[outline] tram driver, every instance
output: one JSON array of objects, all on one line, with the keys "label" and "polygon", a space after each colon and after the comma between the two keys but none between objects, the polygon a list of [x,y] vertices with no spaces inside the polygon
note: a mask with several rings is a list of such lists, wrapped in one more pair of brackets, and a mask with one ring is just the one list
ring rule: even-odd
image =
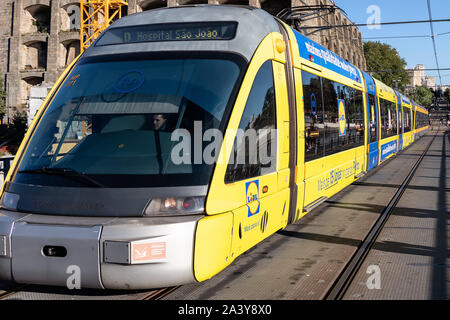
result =
[{"label": "tram driver", "polygon": [[167,129],[167,116],[163,114],[156,114],[154,115],[153,116],[153,122],[154,130],[157,131],[166,131]]}]

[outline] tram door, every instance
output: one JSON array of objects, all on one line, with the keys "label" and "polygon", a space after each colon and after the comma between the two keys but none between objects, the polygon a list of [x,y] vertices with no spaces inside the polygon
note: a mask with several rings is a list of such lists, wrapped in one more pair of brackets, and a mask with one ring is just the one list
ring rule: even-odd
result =
[{"label": "tram door", "polygon": [[398,150],[396,151],[401,151],[403,148],[403,117],[402,98],[398,92],[396,91],[395,91],[397,98],[397,104],[398,124],[398,133],[399,137]]},{"label": "tram door", "polygon": [[413,103],[412,106],[412,111],[411,126],[413,134],[413,141],[415,141],[419,138],[416,133],[416,121],[417,107],[418,106]]},{"label": "tram door", "polygon": [[223,143],[210,186],[205,208],[208,216],[199,221],[197,228],[194,267],[196,279],[200,281],[211,277],[233,261],[238,256],[270,235],[286,226],[288,221],[290,192],[289,185],[290,178],[289,161],[289,106],[285,65],[285,52],[277,54],[274,49],[274,45],[281,35],[273,34],[263,40],[251,61],[241,85],[225,134]]},{"label": "tram door", "polygon": [[[245,139],[240,139],[236,135],[235,148],[235,164],[229,164],[225,179],[226,183],[241,184],[242,189],[245,193],[245,205],[233,210],[234,221],[232,245],[232,251],[235,256],[247,250],[268,236],[286,225],[289,212],[289,180],[290,174],[288,165],[289,155],[289,122],[286,81],[284,64],[276,61],[268,60],[261,67],[256,76],[240,121],[239,129],[245,131]],[[242,146],[245,150],[245,164],[240,164],[239,154]],[[253,154],[257,157],[254,165],[250,159]],[[250,141],[252,137],[256,137],[256,141]]]},{"label": "tram door", "polygon": [[379,159],[379,147],[378,149],[379,141],[379,130],[378,105],[377,101],[375,88],[375,84],[373,80],[369,75],[364,73],[366,83],[367,93],[366,97],[367,101],[367,110],[369,127],[368,134],[368,151],[367,172],[377,166]]}]

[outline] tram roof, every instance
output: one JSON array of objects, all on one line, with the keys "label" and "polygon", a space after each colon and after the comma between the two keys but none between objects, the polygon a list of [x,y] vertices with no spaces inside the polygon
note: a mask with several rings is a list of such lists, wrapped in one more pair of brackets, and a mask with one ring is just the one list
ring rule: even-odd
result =
[{"label": "tram roof", "polygon": [[413,105],[415,105],[415,109],[418,110],[420,110],[424,113],[428,114],[428,110],[425,108],[421,106],[416,103]]},{"label": "tram roof", "polygon": [[[143,52],[186,51],[211,51],[234,52],[239,53],[249,61],[263,39],[272,32],[280,32],[279,26],[273,16],[261,9],[243,6],[223,5],[191,5],[151,10],[127,16],[114,22],[91,47],[86,50],[83,56],[87,57],[103,55]],[[218,22],[233,22],[238,22],[235,37],[229,40],[203,40],[142,42],[126,43],[98,46],[99,41],[109,30],[126,27],[153,25],[168,25],[177,23]]]},{"label": "tram roof", "polygon": [[400,93],[400,97],[401,97],[403,103],[408,105],[412,105],[411,100],[407,97],[404,95]]}]

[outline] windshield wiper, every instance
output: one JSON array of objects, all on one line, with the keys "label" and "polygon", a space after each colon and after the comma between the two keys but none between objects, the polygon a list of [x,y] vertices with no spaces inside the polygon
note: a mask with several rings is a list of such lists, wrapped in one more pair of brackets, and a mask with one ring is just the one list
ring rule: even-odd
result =
[{"label": "windshield wiper", "polygon": [[85,181],[97,187],[104,188],[105,186],[87,175],[87,174],[80,172],[70,168],[60,168],[48,167],[44,167],[39,169],[25,170],[19,171],[18,173],[44,174],[53,175],[58,175],[66,177],[73,177],[80,178]]}]

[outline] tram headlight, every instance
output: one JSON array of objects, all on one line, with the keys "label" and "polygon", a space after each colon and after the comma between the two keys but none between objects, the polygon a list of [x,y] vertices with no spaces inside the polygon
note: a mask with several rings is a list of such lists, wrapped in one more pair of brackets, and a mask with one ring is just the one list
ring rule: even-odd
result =
[{"label": "tram headlight", "polygon": [[2,207],[9,210],[17,210],[18,200],[19,202],[20,196],[21,195],[17,194],[8,192],[5,192],[0,202],[1,206]]},{"label": "tram headlight", "polygon": [[154,216],[173,215],[196,214],[203,213],[204,209],[205,197],[167,197],[163,198],[156,198],[152,199],[145,209],[144,214],[146,216]]}]

